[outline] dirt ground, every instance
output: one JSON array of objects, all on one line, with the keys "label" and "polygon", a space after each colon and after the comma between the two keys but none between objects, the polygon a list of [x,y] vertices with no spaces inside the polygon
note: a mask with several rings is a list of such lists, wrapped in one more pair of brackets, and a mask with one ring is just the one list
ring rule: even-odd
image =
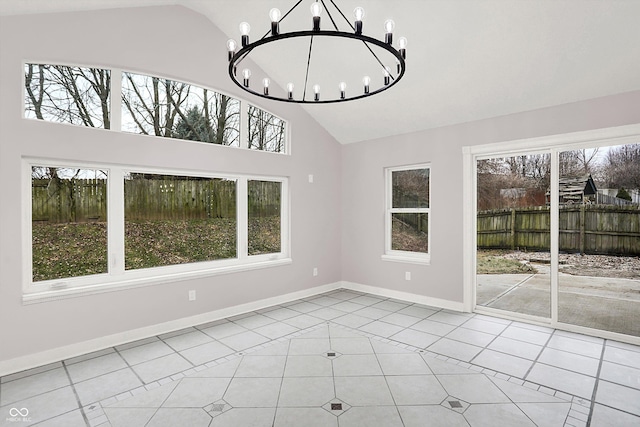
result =
[{"label": "dirt ground", "polygon": [[[640,257],[629,257],[601,255],[559,254],[559,271],[576,276],[605,277],[633,279],[640,279]],[[533,263],[531,264],[550,263],[550,254],[542,252],[525,252],[515,251],[513,252],[505,252],[499,256],[503,258],[518,261],[524,264]]]}]

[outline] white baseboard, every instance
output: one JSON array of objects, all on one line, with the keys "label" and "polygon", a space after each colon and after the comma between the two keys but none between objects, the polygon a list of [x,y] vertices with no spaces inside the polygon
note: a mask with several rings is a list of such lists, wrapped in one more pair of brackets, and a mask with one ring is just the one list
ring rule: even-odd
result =
[{"label": "white baseboard", "polygon": [[201,314],[136,329],[81,342],[11,359],[0,361],[0,376],[3,376],[56,362],[103,349],[197,325],[206,323],[272,306],[338,289],[342,286],[342,282],[333,283],[256,301]]},{"label": "white baseboard", "polygon": [[464,311],[464,305],[462,302],[458,302],[425,296],[406,292],[398,291],[351,282],[345,281],[341,281],[341,287],[343,288],[368,293],[375,295],[421,304],[460,312]]}]

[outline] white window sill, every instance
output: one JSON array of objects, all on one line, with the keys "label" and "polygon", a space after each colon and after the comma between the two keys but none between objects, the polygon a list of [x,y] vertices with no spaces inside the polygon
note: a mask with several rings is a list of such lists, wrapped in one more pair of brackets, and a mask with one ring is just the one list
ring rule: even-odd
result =
[{"label": "white window sill", "polygon": [[92,295],[160,284],[207,277],[252,270],[287,265],[292,263],[292,258],[282,258],[280,259],[263,261],[239,265],[233,265],[208,269],[190,271],[186,272],[172,273],[147,277],[138,277],[134,278],[123,276],[117,280],[103,283],[49,290],[38,291],[30,293],[24,293],[22,299],[24,305],[39,303],[56,300]]},{"label": "white window sill", "polygon": [[430,255],[426,254],[422,256],[399,255],[393,254],[383,254],[381,257],[382,260],[385,261],[416,264],[423,265],[430,265]]}]

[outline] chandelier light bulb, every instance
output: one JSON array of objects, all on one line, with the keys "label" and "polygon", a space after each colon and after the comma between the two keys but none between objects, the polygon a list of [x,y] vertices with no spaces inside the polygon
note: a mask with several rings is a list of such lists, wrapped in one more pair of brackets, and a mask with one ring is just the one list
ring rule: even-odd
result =
[{"label": "chandelier light bulb", "polygon": [[293,83],[288,83],[287,85],[288,99],[291,100],[293,99],[293,95],[294,85]]},{"label": "chandelier light bulb", "polygon": [[386,20],[384,24],[385,32],[388,33],[392,33],[395,27],[395,24],[393,20],[389,19],[390,20]]},{"label": "chandelier light bulb", "polygon": [[389,67],[386,67],[383,69],[384,83],[385,86],[390,84],[390,75],[391,71]]},{"label": "chandelier light bulb", "polygon": [[277,8],[272,8],[269,13],[269,16],[271,20],[271,22],[279,22],[281,18],[282,15],[280,10]]},{"label": "chandelier light bulb", "polygon": [[233,59],[237,45],[237,44],[234,39],[230,39],[227,41],[228,55],[228,60],[230,61]]},{"label": "chandelier light bulb", "polygon": [[346,88],[347,86],[345,82],[342,82],[339,84],[340,94],[341,99],[345,99],[346,95]]},{"label": "chandelier light bulb", "polygon": [[390,19],[385,21],[384,25],[385,31],[385,42],[388,44],[392,44],[392,38],[393,40],[392,34],[395,27],[395,24],[393,20]]},{"label": "chandelier light bulb", "polygon": [[364,93],[367,94],[369,93],[369,88],[371,80],[369,76],[365,76],[362,81],[364,86]]},{"label": "chandelier light bulb", "polygon": [[320,31],[320,16],[323,10],[321,4],[317,1],[313,3],[312,4],[310,9],[313,17],[313,31]]},{"label": "chandelier light bulb", "polygon": [[362,34],[362,30],[363,26],[362,20],[365,14],[365,10],[361,7],[357,7],[354,9],[355,23],[355,33],[358,34]]},{"label": "chandelier light bulb", "polygon": [[250,26],[247,22],[243,22],[239,25],[239,29],[241,34],[242,43],[242,47],[248,46],[249,42],[249,38]]},{"label": "chandelier light bulb", "polygon": [[269,78],[264,78],[263,81],[263,91],[264,95],[269,95],[269,86],[270,82]]},{"label": "chandelier light bulb", "polygon": [[314,2],[313,2],[310,8],[311,12],[313,17],[320,17],[321,14],[323,10],[322,7],[321,3],[317,1],[316,1]]},{"label": "chandelier light bulb", "polygon": [[279,34],[279,22],[281,17],[281,13],[279,9],[275,8],[272,8],[269,13],[269,14],[271,21],[271,36],[275,36]]},{"label": "chandelier light bulb", "polygon": [[314,95],[314,99],[315,101],[319,101],[320,97],[320,85],[316,84],[313,87]]},{"label": "chandelier light bulb", "polygon": [[248,36],[250,32],[251,27],[250,26],[247,22],[242,22],[239,26],[239,28],[241,35],[246,36]]},{"label": "chandelier light bulb", "polygon": [[243,83],[245,87],[249,87],[249,79],[251,75],[251,71],[248,69],[244,69],[242,72],[243,79]]},{"label": "chandelier light bulb", "polygon": [[400,37],[398,41],[399,49],[399,51],[403,59],[406,59],[406,53],[407,39],[404,37]]}]

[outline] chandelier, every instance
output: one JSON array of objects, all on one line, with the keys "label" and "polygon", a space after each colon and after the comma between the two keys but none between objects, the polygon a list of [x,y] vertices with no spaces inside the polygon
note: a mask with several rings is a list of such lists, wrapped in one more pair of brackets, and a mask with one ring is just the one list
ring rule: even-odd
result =
[{"label": "chandelier", "polygon": [[[333,0],[328,0],[334,9],[333,15],[323,0],[314,0],[311,5],[311,29],[287,32],[280,32],[280,28],[285,27],[284,21],[304,0],[300,0],[283,16],[279,9],[273,8],[269,13],[271,24],[270,28],[262,38],[250,43],[250,25],[246,22],[240,23],[241,42],[240,47],[233,38],[227,41],[229,66],[228,70],[231,80],[244,91],[266,99],[295,103],[319,104],[343,102],[359,99],[381,93],[399,82],[405,73],[405,67],[407,39],[401,36],[397,41],[397,50],[393,45],[394,22],[390,19],[384,22],[384,41],[363,34],[363,19],[365,12],[362,7],[356,7],[353,12],[354,17],[353,24],[338,7]],[[294,45],[299,51],[300,40],[308,39],[308,51],[305,42],[306,71],[304,76],[289,76],[284,80],[281,74],[279,80],[288,82],[284,91],[270,90],[271,80],[267,75],[260,81],[261,76],[252,78],[252,70],[241,63],[254,52],[279,43],[289,48]],[[363,73],[360,87],[348,88],[345,80],[337,80],[334,87],[322,92],[319,84],[310,80],[310,71],[312,67],[328,66],[322,60],[327,58],[326,52],[318,60],[314,54],[314,39],[317,46],[331,46],[332,50],[339,46],[348,51],[342,55],[362,55],[355,49],[364,49],[366,55],[371,54],[368,72]],[[348,74],[352,64],[341,63],[330,74]],[[321,29],[321,15],[325,10],[331,23],[331,29]],[[341,17],[348,25],[349,31],[341,31],[335,21]],[[319,42],[325,39],[340,42],[331,44]],[[279,51],[291,54],[291,49],[283,49]],[[291,44],[290,40],[296,40],[296,45]],[[303,87],[297,88],[294,81]],[[285,75],[288,70],[281,70]],[[318,73],[324,73],[328,70],[323,70]]]}]

